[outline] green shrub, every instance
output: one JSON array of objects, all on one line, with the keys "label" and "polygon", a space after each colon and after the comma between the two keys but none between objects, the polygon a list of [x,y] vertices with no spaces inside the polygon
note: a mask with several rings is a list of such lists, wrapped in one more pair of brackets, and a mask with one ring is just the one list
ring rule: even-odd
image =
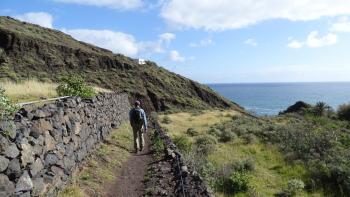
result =
[{"label": "green shrub", "polygon": [[245,143],[250,144],[252,144],[256,142],[257,140],[256,136],[253,134],[246,134],[241,137],[244,139]]},{"label": "green shrub", "polygon": [[192,148],[192,144],[189,140],[188,137],[184,136],[180,135],[182,136],[175,136],[173,140],[174,143],[180,150],[181,151],[185,153],[190,151]]},{"label": "green shrub", "polygon": [[304,189],[305,185],[303,181],[298,179],[291,179],[293,180],[289,180],[287,186],[288,186],[287,191],[289,193],[293,196],[294,196],[300,191]]},{"label": "green shrub", "polygon": [[169,116],[168,117],[167,115],[163,117],[162,122],[164,124],[170,124],[172,122]]},{"label": "green shrub", "polygon": [[156,133],[152,135],[152,149],[155,154],[156,157],[160,157],[163,153],[165,148],[164,145],[163,141],[162,140],[158,135],[157,133]]},{"label": "green shrub", "polygon": [[233,133],[234,132],[239,136],[243,135],[247,133],[248,133],[248,131],[245,125],[239,125],[232,128]]},{"label": "green shrub", "polygon": [[254,171],[255,167],[255,163],[254,160],[249,158],[249,159],[242,160],[236,161],[229,165],[229,168],[233,170],[233,171],[246,172],[250,171]]},{"label": "green shrub", "polygon": [[199,154],[207,155],[211,153],[215,150],[216,143],[216,138],[210,135],[203,135],[201,136],[200,136],[196,139],[195,144],[197,149],[196,149]]},{"label": "green shrub", "polygon": [[226,129],[222,131],[219,137],[219,141],[222,142],[226,143],[227,142],[231,141],[237,138],[237,137],[236,133],[233,132],[229,130]]},{"label": "green shrub", "polygon": [[188,135],[194,137],[192,136],[197,136],[199,134],[198,131],[197,131],[193,128],[188,128],[186,132]]},{"label": "green shrub", "polygon": [[339,119],[346,120],[350,121],[350,104],[342,104],[344,105],[340,105],[337,111],[337,116],[338,114]]},{"label": "green shrub", "polygon": [[249,187],[248,185],[249,183],[249,176],[243,171],[235,171],[228,177],[225,176],[218,179],[217,178],[216,186],[216,190],[229,194],[235,194],[240,192],[244,192],[248,191]]},{"label": "green shrub", "polygon": [[249,177],[248,176],[245,172],[235,172],[231,175],[230,179],[233,191],[238,192],[244,192],[248,190]]},{"label": "green shrub", "polygon": [[77,75],[69,75],[60,78],[59,85],[56,90],[57,90],[58,95],[63,96],[79,96],[83,98],[89,98],[93,97],[96,93],[93,88],[85,84],[84,80],[81,76]]},{"label": "green shrub", "polygon": [[10,119],[11,115],[12,115],[18,110],[18,106],[13,103],[5,94],[5,90],[4,90],[0,88],[0,120],[6,120]]},{"label": "green shrub", "polygon": [[157,122],[158,120],[158,116],[157,112],[151,112],[150,115],[150,120],[154,122]]},{"label": "green shrub", "polygon": [[210,128],[207,132],[208,134],[214,136],[215,137],[219,137],[221,134],[221,130],[216,128]]}]

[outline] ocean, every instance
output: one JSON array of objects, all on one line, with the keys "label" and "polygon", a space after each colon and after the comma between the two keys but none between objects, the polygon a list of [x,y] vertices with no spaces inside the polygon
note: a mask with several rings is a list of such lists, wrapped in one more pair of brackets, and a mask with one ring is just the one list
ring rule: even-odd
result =
[{"label": "ocean", "polygon": [[350,102],[350,82],[322,82],[316,83],[253,83],[231,84],[208,84],[208,86],[221,95],[237,103],[245,109],[258,115],[275,115],[284,110],[291,105],[298,101],[303,101],[312,104],[322,101],[326,103],[335,109],[342,104]]}]

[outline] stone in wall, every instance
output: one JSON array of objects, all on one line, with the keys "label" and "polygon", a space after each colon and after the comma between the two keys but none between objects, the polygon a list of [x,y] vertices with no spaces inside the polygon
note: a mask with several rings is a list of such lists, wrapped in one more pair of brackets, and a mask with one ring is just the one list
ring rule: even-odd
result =
[{"label": "stone in wall", "polygon": [[0,122],[0,130],[9,131],[0,133],[0,197],[5,196],[55,196],[58,190],[65,186],[69,181],[69,177],[85,157],[95,148],[96,144],[108,136],[112,128],[118,127],[122,122],[127,120],[130,107],[127,94],[107,93],[96,96],[91,99],[82,99],[78,97],[70,98],[50,104],[46,104],[42,107],[28,106],[20,110],[16,115],[14,122]]}]

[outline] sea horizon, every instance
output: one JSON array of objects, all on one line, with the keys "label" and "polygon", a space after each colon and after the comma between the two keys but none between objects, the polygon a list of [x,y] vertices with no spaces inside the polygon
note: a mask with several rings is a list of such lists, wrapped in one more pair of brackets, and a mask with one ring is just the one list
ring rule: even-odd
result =
[{"label": "sea horizon", "polygon": [[300,81],[297,81],[293,82],[216,82],[204,83],[202,84],[209,85],[217,85],[234,84],[290,84],[311,83],[350,83],[350,81],[306,81],[304,82]]},{"label": "sea horizon", "polygon": [[350,82],[273,82],[269,83],[266,82],[262,83],[224,83],[206,84],[216,92],[228,99],[238,104],[247,110],[258,115],[276,115],[280,112],[283,111],[298,101],[303,101],[310,104],[315,104],[318,102],[325,102],[335,110],[342,104],[350,103]]}]

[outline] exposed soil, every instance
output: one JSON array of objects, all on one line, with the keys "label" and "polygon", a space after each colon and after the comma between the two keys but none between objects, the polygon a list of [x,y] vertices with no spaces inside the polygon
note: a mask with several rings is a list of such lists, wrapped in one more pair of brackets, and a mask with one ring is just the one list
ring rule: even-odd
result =
[{"label": "exposed soil", "polygon": [[143,152],[134,153],[122,166],[121,170],[119,171],[119,175],[117,180],[107,188],[105,189],[109,190],[106,192],[108,197],[138,197],[143,196],[145,192],[145,188],[144,179],[147,172],[147,168],[149,164],[153,161],[152,155],[150,151],[150,142],[148,134],[144,135],[145,145]]}]

